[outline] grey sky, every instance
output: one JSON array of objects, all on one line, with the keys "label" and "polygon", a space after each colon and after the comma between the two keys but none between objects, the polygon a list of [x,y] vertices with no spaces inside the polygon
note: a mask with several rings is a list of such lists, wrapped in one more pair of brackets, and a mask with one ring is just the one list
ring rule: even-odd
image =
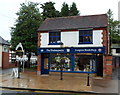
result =
[{"label": "grey sky", "polygon": [[60,11],[63,1],[64,2],[69,3],[67,4],[71,5],[73,1],[74,2],[77,4],[77,7],[80,11],[81,15],[88,15],[99,14],[103,14],[107,12],[109,8],[110,9],[112,10],[114,15],[114,19],[118,20],[118,1],[120,0],[66,0],[68,1],[64,0],[1,0],[0,3],[0,25],[1,29],[0,32],[0,36],[2,36],[5,40],[9,40],[11,39],[10,34],[10,27],[14,26],[15,20],[17,17],[15,13],[19,10],[20,6],[20,3],[22,3],[26,1],[31,1],[35,2],[44,3],[48,1],[52,1],[56,3],[55,6],[56,9]]}]

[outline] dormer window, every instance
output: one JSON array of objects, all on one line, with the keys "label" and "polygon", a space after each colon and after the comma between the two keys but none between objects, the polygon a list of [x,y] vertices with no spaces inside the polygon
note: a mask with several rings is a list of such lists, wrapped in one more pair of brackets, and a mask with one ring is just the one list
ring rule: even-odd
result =
[{"label": "dormer window", "polygon": [[49,45],[59,45],[63,44],[61,41],[61,32],[57,31],[59,32],[49,32]]},{"label": "dormer window", "polygon": [[92,44],[93,43],[93,39],[91,38],[93,38],[93,34],[92,29],[88,29],[90,30],[79,30],[79,44]]}]

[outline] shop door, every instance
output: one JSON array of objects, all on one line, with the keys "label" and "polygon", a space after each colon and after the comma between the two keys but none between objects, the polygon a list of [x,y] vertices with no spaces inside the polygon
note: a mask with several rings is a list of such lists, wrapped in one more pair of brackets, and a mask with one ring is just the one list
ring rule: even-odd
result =
[{"label": "shop door", "polygon": [[97,73],[97,76],[99,76],[103,77],[103,57],[101,56],[97,56],[97,60],[96,65],[97,69],[96,67],[97,71],[96,69]]},{"label": "shop door", "polygon": [[41,74],[49,74],[49,57],[47,56],[42,56],[41,59],[42,57],[41,61],[42,65],[41,63]]}]

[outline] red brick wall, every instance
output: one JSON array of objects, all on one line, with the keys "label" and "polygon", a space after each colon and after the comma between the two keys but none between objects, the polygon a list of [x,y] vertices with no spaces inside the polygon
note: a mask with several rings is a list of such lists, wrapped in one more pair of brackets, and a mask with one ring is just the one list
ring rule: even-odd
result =
[{"label": "red brick wall", "polygon": [[103,38],[101,39],[103,39],[103,43],[102,43],[105,48],[106,55],[107,53],[108,55],[110,51],[109,44],[108,33],[107,29],[103,29],[103,33],[101,34],[103,34]]},{"label": "red brick wall", "polygon": [[[38,55],[37,59],[37,63],[38,67],[37,65],[37,71],[39,75],[41,72],[41,55]],[[41,38],[40,32],[38,32],[38,33],[38,47],[40,47],[41,43],[40,44]]]},{"label": "red brick wall", "polygon": [[2,52],[2,67],[3,69],[8,68],[9,68],[9,52]]},{"label": "red brick wall", "polygon": [[112,74],[112,68],[113,70],[112,61],[112,56],[106,55],[107,56],[103,56],[103,76],[111,76]]}]

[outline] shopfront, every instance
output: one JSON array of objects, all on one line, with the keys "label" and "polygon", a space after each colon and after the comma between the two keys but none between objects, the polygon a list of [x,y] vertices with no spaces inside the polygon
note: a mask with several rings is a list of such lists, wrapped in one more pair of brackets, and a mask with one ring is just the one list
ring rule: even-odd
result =
[{"label": "shopfront", "polygon": [[80,73],[98,73],[96,74],[101,75],[103,72],[103,61],[102,57],[104,52],[104,48],[102,47],[92,47],[90,48],[39,48],[38,53],[41,54],[41,74],[49,74],[49,72],[60,72],[60,65],[57,61],[58,58],[65,58],[65,63],[63,65],[63,72]]}]

